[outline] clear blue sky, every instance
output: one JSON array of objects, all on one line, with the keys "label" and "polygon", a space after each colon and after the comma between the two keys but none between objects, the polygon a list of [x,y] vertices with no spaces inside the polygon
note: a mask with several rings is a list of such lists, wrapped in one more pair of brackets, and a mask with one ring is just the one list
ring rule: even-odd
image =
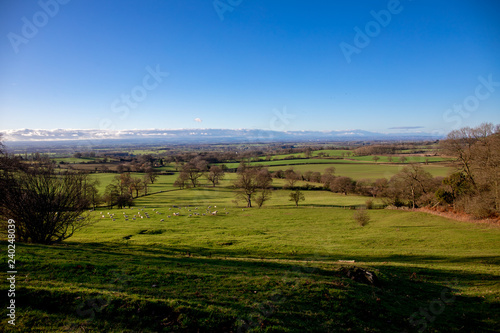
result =
[{"label": "clear blue sky", "polygon": [[[222,128],[253,128],[287,130],[332,130],[355,129],[384,132],[414,130],[443,133],[461,126],[474,126],[482,122],[500,123],[500,1],[427,1],[423,0],[373,1],[218,0],[218,11],[211,0],[115,0],[58,0],[25,1],[3,0],[0,5],[0,130],[27,128],[36,129],[71,128],[75,129]],[[368,41],[356,35],[356,28],[370,36]],[[380,16],[382,24],[377,22],[372,12],[390,14]],[[155,79],[149,72],[160,70]]]}]

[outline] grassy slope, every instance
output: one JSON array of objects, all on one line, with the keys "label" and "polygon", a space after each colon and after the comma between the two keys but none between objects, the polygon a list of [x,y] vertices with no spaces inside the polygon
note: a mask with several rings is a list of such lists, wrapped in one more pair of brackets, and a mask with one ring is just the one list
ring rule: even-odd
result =
[{"label": "grassy slope", "polygon": [[[462,223],[420,213],[393,211],[370,211],[372,222],[362,229],[352,221],[352,211],[333,207],[363,205],[367,198],[356,196],[344,196],[323,191],[306,191],[306,201],[297,209],[288,200],[289,191],[276,191],[264,209],[243,209],[234,205],[234,193],[228,187],[236,175],[228,174],[221,187],[177,190],[172,185],[177,175],[161,176],[148,192],[156,194],[136,199],[137,207],[130,210],[109,210],[117,219],[101,218],[95,226],[78,233],[66,243],[58,246],[18,245],[18,324],[14,331],[24,332],[31,328],[35,331],[198,331],[234,331],[303,332],[348,331],[399,332],[404,329],[415,330],[410,324],[410,316],[420,309],[433,310],[442,294],[449,302],[435,319],[417,322],[417,328],[427,325],[429,331],[493,331],[499,329],[500,288],[496,282],[500,274],[498,266],[500,234],[498,228]],[[390,177],[399,171],[403,166],[382,164],[359,164],[357,160],[334,164],[338,175],[346,175],[356,179]],[[376,270],[382,281],[381,287],[371,287],[351,281],[338,271],[341,266],[352,265],[338,260],[356,260],[356,265]],[[330,164],[294,165],[295,170],[323,171]],[[223,213],[216,216],[187,216],[195,211],[203,213],[208,204]],[[434,175],[446,175],[448,168],[436,165],[423,166]],[[148,211],[151,218],[124,221],[123,212],[131,216]],[[99,173],[102,191],[114,175]],[[174,211],[179,211],[182,216],[167,218]],[[283,186],[283,181],[275,180],[274,186]],[[270,169],[284,169],[278,165]]]},{"label": "grassy slope", "polygon": [[[165,331],[191,331],[236,332],[239,326],[245,331],[292,332],[360,331],[383,332],[399,332],[404,329],[413,330],[408,319],[419,309],[436,309],[433,301],[443,296],[449,302],[435,320],[426,322],[430,331],[492,331],[499,328],[498,308],[500,301],[499,275],[500,235],[498,228],[457,222],[421,213],[382,210],[370,211],[372,222],[363,229],[352,222],[352,210],[319,207],[323,203],[338,205],[362,203],[362,197],[334,195],[328,192],[307,192],[305,205],[317,204],[315,208],[292,208],[287,200],[287,191],[276,192],[267,209],[241,209],[232,204],[233,194],[226,189],[202,188],[168,192],[141,198],[133,209],[111,210],[117,219],[105,218],[89,229],[79,232],[66,243],[58,246],[18,245],[18,321],[14,331],[23,332],[33,327],[35,331]],[[338,260],[356,260],[356,265],[376,270],[382,281],[381,287],[371,287],[351,281],[338,271],[339,266],[351,265]],[[205,212],[208,205],[215,206],[223,214],[189,217],[193,211]],[[143,215],[146,210],[152,218],[125,221],[122,213]],[[179,211],[182,216],[166,218],[172,211]],[[171,208],[180,204],[185,208]],[[154,207],[163,214],[155,214]],[[5,319],[5,309],[0,312]]]}]

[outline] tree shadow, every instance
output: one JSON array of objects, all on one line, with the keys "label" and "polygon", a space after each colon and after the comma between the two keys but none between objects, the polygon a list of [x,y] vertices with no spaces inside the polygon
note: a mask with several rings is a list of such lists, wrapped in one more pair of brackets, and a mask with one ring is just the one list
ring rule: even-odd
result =
[{"label": "tree shadow", "polygon": [[[18,301],[23,307],[49,314],[67,317],[95,328],[114,327],[118,330],[158,331],[167,328],[175,331],[236,332],[239,326],[241,331],[265,331],[274,327],[279,331],[286,328],[291,332],[361,331],[386,332],[417,331],[421,330],[483,332],[498,330],[499,321],[498,301],[491,297],[468,296],[461,294],[463,290],[479,281],[495,283],[498,275],[398,265],[408,263],[431,263],[441,261],[467,263],[480,261],[493,265],[499,264],[499,257],[475,256],[460,258],[447,258],[443,256],[363,256],[355,259],[371,263],[366,268],[375,272],[381,281],[380,287],[371,286],[353,281],[338,269],[344,266],[364,264],[320,260],[247,258],[245,252],[233,249],[221,249],[222,257],[201,256],[199,248],[181,247],[146,248],[142,246],[116,247],[107,243],[80,244],[68,243],[60,246],[20,245],[19,253],[27,252],[43,254],[30,260],[49,263],[51,267],[44,267],[54,283],[76,286],[87,278],[92,290],[79,290],[48,288],[45,281],[41,281],[43,286],[27,285],[19,288]],[[127,275],[127,283],[119,290],[114,290],[110,278],[115,271]],[[28,264],[21,269],[35,279],[41,274],[40,266]],[[7,304],[4,299],[2,305],[4,310]],[[68,274],[68,268],[76,274]],[[94,317],[87,323],[92,313]]]}]

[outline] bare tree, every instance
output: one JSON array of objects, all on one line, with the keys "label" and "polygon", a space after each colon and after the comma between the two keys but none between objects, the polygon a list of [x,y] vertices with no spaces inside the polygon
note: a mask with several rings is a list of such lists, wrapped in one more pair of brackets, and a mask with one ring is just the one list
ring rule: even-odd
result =
[{"label": "bare tree", "polygon": [[355,185],[354,181],[351,178],[347,177],[336,177],[333,181],[330,186],[330,190],[333,192],[341,193],[345,195],[354,191]]},{"label": "bare tree", "polygon": [[214,188],[219,182],[219,181],[224,179],[225,174],[222,168],[218,166],[211,166],[208,173],[206,175],[207,178],[213,185]]},{"label": "bare tree", "polygon": [[201,159],[201,157],[196,157],[196,158],[187,163],[183,165],[182,169],[181,173],[182,172],[188,175],[188,178],[191,182],[193,187],[196,187],[198,184],[198,179],[203,175],[207,168],[208,164],[205,160]]},{"label": "bare tree", "polygon": [[184,189],[189,179],[189,177],[188,173],[184,172],[180,172],[178,177],[173,184],[175,187],[179,187],[180,189]]},{"label": "bare tree", "polygon": [[98,192],[99,192],[98,188],[97,188],[100,183],[99,180],[95,179],[93,180],[89,180],[85,185],[85,193],[92,207],[92,209],[95,209],[97,205],[101,202],[101,198]]},{"label": "bare tree", "polygon": [[391,181],[396,190],[400,194],[411,202],[412,208],[416,208],[416,201],[423,195],[433,191],[432,175],[426,171],[420,166],[416,164],[410,164],[392,178]]},{"label": "bare tree", "polygon": [[305,200],[305,196],[304,195],[300,190],[301,189],[296,189],[295,191],[291,192],[289,197],[290,197],[289,201],[293,201],[295,203],[296,207],[298,207],[299,201],[303,201]]},{"label": "bare tree", "polygon": [[4,169],[2,164],[1,182],[3,186],[8,182],[8,187],[2,189],[0,200],[0,216],[16,220],[16,236],[19,241],[46,244],[58,243],[72,236],[74,232],[89,225],[93,222],[85,211],[90,205],[88,198],[85,194],[87,174],[67,173],[55,176],[51,165],[34,165],[29,168]]},{"label": "bare tree", "polygon": [[380,197],[385,196],[388,188],[388,180],[385,178],[380,178],[376,180],[372,187],[371,192],[374,197]]},{"label": "bare tree", "polygon": [[158,175],[154,170],[152,167],[148,167],[147,169],[146,167],[146,174],[148,178],[152,185],[156,180],[157,180],[159,176]]},{"label": "bare tree", "polygon": [[496,212],[500,212],[500,125],[495,126],[490,123],[484,123],[475,128],[466,127],[453,131],[448,134],[447,139],[440,142],[444,153],[455,158],[455,163],[459,172],[464,174],[471,185],[474,191],[470,194],[469,206],[473,206],[479,203],[489,204],[490,200],[492,207]]},{"label": "bare tree", "polygon": [[289,188],[293,188],[297,182],[300,178],[300,175],[291,168],[286,170],[285,169],[284,175],[287,182],[286,186],[285,187]]},{"label": "bare tree", "polygon": [[272,177],[268,170],[264,168],[253,168],[246,166],[239,169],[237,180],[234,182],[234,186],[237,190],[237,197],[241,198],[247,203],[247,207],[252,207],[252,201],[254,197],[259,190],[262,192],[258,203],[260,207],[264,202],[270,198],[270,193],[269,188],[272,182]]},{"label": "bare tree", "polygon": [[265,202],[269,200],[271,198],[272,194],[271,189],[267,188],[265,188],[260,191],[255,198],[255,202],[257,203],[259,209],[260,208],[261,208]]},{"label": "bare tree", "polygon": [[139,197],[139,192],[143,190],[144,189],[144,185],[142,180],[139,178],[133,178],[132,177],[130,186],[132,190],[136,192],[136,198]]},{"label": "bare tree", "polygon": [[145,174],[142,180],[142,188],[144,192],[144,195],[147,195],[148,193],[149,179],[150,178],[146,175]]}]

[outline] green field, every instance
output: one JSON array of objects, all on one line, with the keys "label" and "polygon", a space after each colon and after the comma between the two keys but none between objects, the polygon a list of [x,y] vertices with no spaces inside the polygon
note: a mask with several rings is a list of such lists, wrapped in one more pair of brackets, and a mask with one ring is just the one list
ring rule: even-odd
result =
[{"label": "green field", "polygon": [[[332,164],[296,165],[292,166],[294,170],[302,172],[310,171],[323,173],[326,168],[333,167],[335,168],[335,175],[340,176],[345,176],[350,177],[356,180],[363,179],[369,179],[373,180],[379,178],[385,178],[389,179],[403,169],[406,166],[402,164],[354,164],[330,163]],[[422,165],[423,168],[434,176],[440,176],[445,177],[450,174],[453,168],[441,165],[435,165],[432,164],[428,165]],[[288,167],[274,166],[269,168],[269,171],[284,170]]]},{"label": "green field", "polygon": [[[489,225],[459,222],[422,213],[388,210],[368,210],[372,222],[362,228],[353,221],[353,210],[343,207],[363,205],[367,197],[344,196],[324,191],[308,191],[304,202],[296,209],[288,199],[289,190],[277,190],[263,209],[244,209],[242,203],[235,203],[232,189],[204,187],[184,190],[168,189],[175,176],[162,176],[154,186],[163,192],[136,199],[136,206],[129,209],[101,209],[92,213],[98,222],[88,229],[80,231],[61,245],[50,246],[17,244],[17,325],[8,329],[13,332],[40,331],[62,332],[75,331],[139,332],[310,332],[347,331],[388,332],[415,331],[425,326],[429,332],[492,332],[499,329],[500,288],[497,282],[500,276],[500,228]],[[341,269],[353,265],[374,271],[380,279],[380,285],[372,286],[350,280]],[[5,319],[6,304],[2,303],[2,315]],[[425,310],[429,319],[417,314]]]},{"label": "green field", "polygon": [[[362,228],[354,219],[355,208],[365,207],[367,200],[372,200],[375,207],[383,207],[383,200],[355,195],[343,195],[322,190],[303,191],[306,199],[297,207],[289,200],[290,190],[283,190],[286,180],[274,179],[271,199],[261,208],[245,208],[245,203],[237,201],[232,186],[237,174],[228,172],[220,184],[213,188],[203,177],[199,187],[180,190],[172,185],[179,173],[161,176],[148,189],[148,195],[135,198],[133,208],[121,209],[98,208],[90,214],[96,223],[61,244],[53,246],[17,244],[16,326],[8,329],[13,332],[378,332],[492,332],[500,330],[500,245],[500,226],[489,224],[460,222],[419,212],[380,209],[368,210],[370,222]],[[375,162],[369,157],[349,157],[349,159],[298,159],[255,162],[273,171],[291,168],[299,172],[314,171],[322,172],[329,167],[335,167],[337,175],[360,179],[390,178],[403,169],[406,164]],[[367,269],[377,274],[380,283],[371,285],[351,280],[345,270],[355,267]],[[438,158],[421,166],[435,176],[446,176],[453,170]],[[89,176],[98,180],[101,195],[117,173],[98,173]],[[156,170],[172,172],[175,168],[170,165]],[[6,318],[7,304],[3,301],[1,315]],[[130,173],[134,177],[144,177],[143,173]],[[333,156],[343,151],[333,150],[328,153]],[[227,166],[235,168],[238,162]],[[308,184],[300,180],[299,186]]]}]

